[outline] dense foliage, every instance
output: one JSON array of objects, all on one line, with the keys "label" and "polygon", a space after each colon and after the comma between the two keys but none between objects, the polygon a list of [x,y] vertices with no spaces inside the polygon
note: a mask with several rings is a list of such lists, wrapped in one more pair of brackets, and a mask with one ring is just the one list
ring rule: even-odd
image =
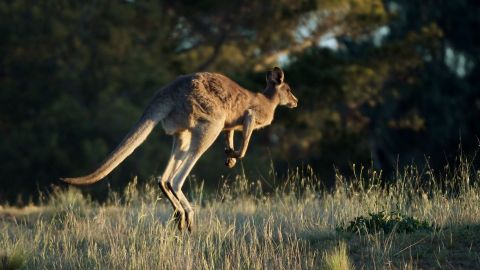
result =
[{"label": "dense foliage", "polygon": [[[350,163],[370,163],[389,172],[399,163],[424,162],[426,155],[432,168],[439,168],[457,154],[460,141],[465,152],[475,152],[478,143],[480,107],[479,7],[474,0],[444,1],[343,0],[339,1],[152,1],[10,1],[0,2],[0,200],[14,200],[20,195],[28,195],[57,183],[58,176],[78,176],[95,167],[122,138],[137,119],[154,91],[180,74],[204,70],[218,71],[230,76],[249,89],[257,91],[264,87],[264,71],[279,63],[285,68],[286,78],[301,101],[295,111],[279,110],[274,125],[256,133],[243,165],[248,173],[265,174],[273,163],[278,170],[309,163],[328,183],[333,177],[333,165],[341,169],[347,169]],[[170,140],[157,130],[135,154],[115,170],[109,181],[102,182],[94,189],[101,192],[124,185],[136,174],[142,179],[161,173],[170,148]],[[223,167],[223,149],[218,146],[206,154],[194,172],[212,186],[220,174],[230,173]]]}]

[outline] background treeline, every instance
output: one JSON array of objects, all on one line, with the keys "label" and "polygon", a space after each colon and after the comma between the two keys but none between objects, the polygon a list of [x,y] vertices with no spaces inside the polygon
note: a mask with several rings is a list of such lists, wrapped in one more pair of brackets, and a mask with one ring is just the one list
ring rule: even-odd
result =
[{"label": "background treeline", "polygon": [[[300,101],[297,110],[279,109],[273,126],[257,132],[243,164],[230,171],[223,167],[223,148],[220,142],[204,156],[193,172],[213,188],[222,174],[227,178],[242,171],[261,179],[274,167],[281,175],[286,169],[309,164],[327,184],[333,177],[334,167],[347,172],[352,163],[372,165],[389,173],[399,166],[412,163],[423,164],[428,160],[429,165],[440,170],[458,154],[460,142],[466,155],[474,154],[478,147],[480,108],[480,7],[476,0],[438,1],[343,0],[171,1],[51,1],[2,0],[0,6],[0,201],[14,201],[19,196],[29,196],[56,183],[59,176],[77,176],[89,172],[112,150],[138,118],[153,93],[166,83],[181,74],[204,70],[221,72],[231,77],[247,88],[256,91],[264,89],[264,71],[278,64],[285,69],[286,77]],[[106,180],[94,186],[98,196],[110,189],[121,188],[137,174],[140,182],[161,173],[170,151],[170,139],[158,128],[142,146]]]}]

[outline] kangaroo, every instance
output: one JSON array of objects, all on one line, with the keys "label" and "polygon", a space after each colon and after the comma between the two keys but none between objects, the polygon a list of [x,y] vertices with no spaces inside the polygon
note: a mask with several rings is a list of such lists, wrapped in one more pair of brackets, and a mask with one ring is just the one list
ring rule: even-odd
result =
[{"label": "kangaroo", "polygon": [[[273,121],[275,108],[279,105],[284,105],[290,108],[296,107],[298,100],[292,93],[288,84],[284,82],[284,72],[276,66],[272,71],[267,72],[266,79],[267,85],[263,93],[253,93],[243,88],[227,77],[217,73],[202,72],[180,76],[169,84],[156,92],[140,119],[117,147],[95,171],[88,175],[76,178],[60,178],[65,182],[76,185],[86,185],[94,183],[105,177],[139,146],[147,137],[157,123],[161,122],[166,133],[173,136],[173,141],[171,154],[163,175],[159,179],[159,186],[172,205],[180,230],[187,228],[190,232],[193,228],[194,211],[181,189],[185,180],[197,161],[216,139],[223,130],[225,132],[226,156],[225,165],[230,168],[234,167],[237,160],[245,156],[252,132],[257,129],[267,126]],[[243,141],[238,150],[234,149],[234,131],[242,131]]]}]

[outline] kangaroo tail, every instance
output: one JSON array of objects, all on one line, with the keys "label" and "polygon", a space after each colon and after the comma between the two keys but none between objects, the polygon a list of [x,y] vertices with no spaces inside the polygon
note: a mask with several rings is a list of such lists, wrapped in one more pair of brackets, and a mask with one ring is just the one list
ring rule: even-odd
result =
[{"label": "kangaroo tail", "polygon": [[72,184],[79,185],[86,185],[94,183],[100,180],[106,176],[137,148],[148,136],[159,121],[158,118],[154,118],[143,116],[117,147],[104,161],[99,168],[90,174],[82,177],[74,178],[61,178],[62,181]]}]

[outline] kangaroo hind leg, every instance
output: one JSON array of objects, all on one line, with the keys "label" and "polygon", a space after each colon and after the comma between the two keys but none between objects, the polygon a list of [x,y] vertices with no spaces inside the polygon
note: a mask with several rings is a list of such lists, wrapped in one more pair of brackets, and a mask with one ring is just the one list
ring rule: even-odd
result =
[{"label": "kangaroo hind leg", "polygon": [[173,177],[175,172],[180,165],[183,159],[184,159],[182,155],[185,155],[188,148],[190,142],[189,138],[186,138],[185,134],[180,133],[173,136],[172,150],[171,155],[168,162],[163,174],[159,180],[159,186],[163,194],[165,195],[172,205],[174,209],[174,215],[180,229],[183,229],[186,225],[185,211],[178,198],[174,195],[169,187],[169,180]]},{"label": "kangaroo hind leg", "polygon": [[223,121],[219,121],[217,122],[210,122],[199,124],[193,129],[191,131],[191,139],[190,146],[184,160],[171,179],[170,186],[173,193],[178,199],[186,212],[187,227],[191,232],[193,228],[194,213],[193,209],[183,192],[181,190],[186,178],[198,160],[202,155],[213,143],[220,133],[223,127]]}]

